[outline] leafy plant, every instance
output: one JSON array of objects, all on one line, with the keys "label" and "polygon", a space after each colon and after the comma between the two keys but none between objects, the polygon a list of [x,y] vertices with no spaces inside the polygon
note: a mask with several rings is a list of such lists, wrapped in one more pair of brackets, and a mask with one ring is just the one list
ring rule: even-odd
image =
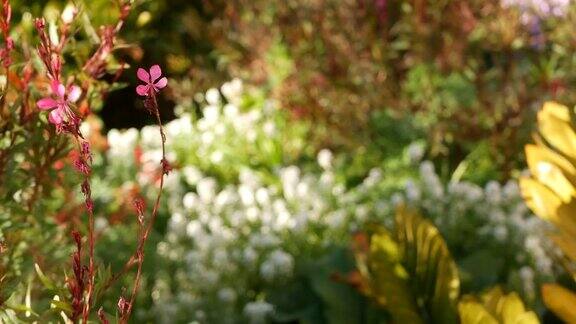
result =
[{"label": "leafy plant", "polygon": [[[311,138],[333,148],[362,148],[379,141],[379,136],[369,124],[383,112],[390,112],[396,117],[410,117],[413,124],[427,135],[433,158],[445,158],[453,169],[481,143],[489,146],[488,157],[503,179],[523,163],[520,152],[531,131],[527,122],[533,117],[531,106],[539,103],[542,98],[566,98],[572,102],[574,98],[567,89],[574,78],[571,55],[574,44],[570,30],[575,6],[567,1],[512,1],[508,0],[474,1],[448,0],[444,1],[322,0],[294,0],[289,2],[257,0],[252,1],[234,0],[205,2],[192,8],[184,28],[176,30],[185,36],[207,45],[202,48],[218,54],[217,70],[269,87],[275,97],[298,118],[312,119],[315,123]],[[200,63],[189,70],[196,75],[215,61],[202,62],[203,58],[194,58]],[[202,79],[208,81],[213,73],[202,72]],[[203,27],[211,32],[202,33]]]},{"label": "leafy plant", "polygon": [[471,296],[460,297],[460,282],[457,265],[452,258],[444,240],[434,225],[415,211],[401,205],[396,214],[394,231],[390,231],[381,226],[371,227],[369,236],[360,233],[355,239],[355,251],[358,272],[348,277],[349,282],[356,284],[360,290],[389,312],[392,323],[461,323],[465,324],[478,323],[539,323],[536,313],[526,310],[522,301],[515,293],[505,295],[500,288],[495,288],[485,293],[478,299]]},{"label": "leafy plant", "polygon": [[356,257],[362,280],[362,290],[390,312],[394,323],[423,323],[429,320],[444,323],[453,323],[457,321],[457,301],[460,291],[460,284],[457,268],[443,239],[434,225],[413,211],[401,206],[396,215],[396,224],[393,233],[382,227],[375,228],[369,243],[365,241],[366,237],[360,236],[356,238]]},{"label": "leafy plant", "polygon": [[[2,37],[0,48],[0,60],[3,74],[0,80],[0,214],[3,221],[0,233],[0,289],[2,293],[0,304],[0,315],[13,322],[28,321],[47,322],[60,317],[66,322],[87,322],[95,317],[100,301],[96,295],[101,294],[117,279],[133,267],[137,269],[130,295],[123,292],[117,303],[120,323],[128,323],[140,284],[145,245],[158,213],[164,177],[172,169],[166,159],[164,145],[166,138],[162,126],[156,95],[168,83],[157,64],[151,67],[149,73],[142,69],[137,70],[138,78],[146,84],[136,87],[136,93],[143,97],[144,106],[157,120],[161,140],[160,179],[159,191],[149,218],[145,219],[146,209],[142,200],[134,201],[139,226],[137,248],[122,270],[114,277],[99,272],[99,261],[95,255],[96,231],[91,181],[93,156],[90,139],[81,125],[93,108],[98,109],[107,93],[117,87],[116,81],[125,67],[113,64],[112,52],[117,48],[117,37],[132,10],[134,1],[128,0],[116,0],[111,7],[118,12],[114,22],[102,25],[97,34],[90,22],[89,14],[81,2],[70,4],[61,12],[34,19],[30,13],[23,13],[20,24],[11,24],[12,8],[9,0],[2,0],[0,10],[0,30]],[[77,215],[66,215],[68,210],[61,207],[76,193],[69,187],[80,188],[84,207],[76,209]],[[64,233],[71,230],[76,249],[72,254],[71,271],[63,274],[60,268],[66,254],[70,253],[69,241],[62,239]],[[102,323],[108,323],[102,306],[96,314]],[[86,46],[86,55],[81,55],[81,46]],[[34,30],[39,41],[31,41]],[[45,289],[38,289],[38,279]],[[96,284],[96,277],[103,279]]]},{"label": "leafy plant", "polygon": [[[522,198],[517,181],[510,180],[502,184],[493,180],[482,186],[473,182],[459,179],[458,174],[452,174],[449,181],[431,161],[422,161],[419,166],[419,174],[406,180],[403,189],[394,193],[390,200],[388,213],[393,214],[393,208],[399,200],[418,209],[437,226],[460,269],[461,286],[463,293],[476,293],[495,285],[501,285],[504,289],[517,291],[530,306],[540,306],[540,287],[542,283],[553,281],[563,272],[555,266],[550,252],[555,249],[542,230],[547,224],[532,214]],[[478,168],[469,168],[470,171],[478,172]]]},{"label": "leafy plant", "polygon": [[[555,225],[555,230],[550,233],[552,239],[565,255],[562,261],[566,269],[572,276],[576,275],[574,264],[576,258],[576,136],[570,112],[567,107],[554,102],[547,102],[538,114],[538,132],[535,136],[536,144],[530,144],[526,146],[526,154],[530,175],[520,179],[520,186],[524,197],[529,207],[541,218]],[[576,303],[576,294],[555,284],[549,284],[543,287],[543,298],[546,305],[565,321],[570,322],[576,321],[576,315],[572,310]]]}]

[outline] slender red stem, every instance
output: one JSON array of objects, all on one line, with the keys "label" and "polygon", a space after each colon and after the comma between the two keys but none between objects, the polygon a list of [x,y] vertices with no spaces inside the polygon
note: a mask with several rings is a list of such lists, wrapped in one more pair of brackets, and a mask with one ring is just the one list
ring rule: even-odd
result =
[{"label": "slender red stem", "polygon": [[164,178],[169,172],[166,160],[166,151],[165,147],[166,137],[164,131],[154,90],[151,89],[150,94],[152,108],[150,107],[152,112],[155,116],[161,137],[162,157],[161,164],[162,168],[162,172],[160,180],[159,189],[153,208],[151,217],[143,232],[141,231],[139,242],[135,253],[126,264],[123,271],[129,269],[134,263],[135,260],[137,264],[137,271],[128,306],[126,312],[121,316],[120,323],[124,324],[127,323],[130,317],[137,293],[141,281],[143,261],[144,261],[144,247],[150,233],[157,217],[164,185]]},{"label": "slender red stem", "polygon": [[93,203],[91,196],[90,180],[91,170],[91,160],[89,147],[87,150],[87,143],[83,144],[80,134],[73,134],[78,147],[79,155],[79,164],[86,167],[84,170],[80,170],[84,177],[82,188],[85,200],[85,204],[88,215],[88,237],[89,249],[88,256],[89,260],[88,271],[87,299],[82,310],[82,315],[83,323],[88,323],[88,319],[93,298],[95,281],[95,269],[94,252],[95,246],[94,223]]}]

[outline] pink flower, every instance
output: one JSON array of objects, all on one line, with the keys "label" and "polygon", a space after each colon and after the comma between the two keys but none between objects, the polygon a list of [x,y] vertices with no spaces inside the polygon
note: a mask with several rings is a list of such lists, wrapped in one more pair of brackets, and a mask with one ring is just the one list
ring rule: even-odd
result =
[{"label": "pink flower", "polygon": [[149,96],[152,90],[159,92],[162,88],[166,87],[168,81],[166,77],[161,77],[162,75],[161,69],[159,65],[153,65],[148,72],[140,67],[137,71],[137,75],[140,80],[146,83],[145,85],[141,85],[137,86],[136,91],[139,95],[144,96]]},{"label": "pink flower", "polygon": [[77,118],[73,111],[71,110],[70,105],[76,102],[79,98],[82,92],[79,86],[73,85],[69,86],[68,89],[57,81],[52,81],[51,87],[52,91],[55,96],[41,99],[37,102],[37,106],[42,110],[52,110],[49,114],[49,121],[55,125],[60,126],[64,123],[69,122],[76,122]]}]

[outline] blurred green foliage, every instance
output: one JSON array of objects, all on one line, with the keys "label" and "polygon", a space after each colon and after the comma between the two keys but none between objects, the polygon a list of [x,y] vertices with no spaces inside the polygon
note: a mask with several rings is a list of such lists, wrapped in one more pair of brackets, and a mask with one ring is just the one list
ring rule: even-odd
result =
[{"label": "blurred green foliage", "polygon": [[570,87],[574,42],[570,41],[570,20],[575,11],[571,7],[563,18],[542,17],[539,35],[521,22],[521,12],[501,6],[499,1],[379,1],[373,0],[347,1],[249,1],[199,1],[192,4],[182,1],[142,3],[150,14],[150,22],[140,30],[153,29],[141,41],[147,57],[164,60],[174,74],[191,76],[197,90],[205,90],[223,77],[239,77],[268,88],[295,117],[314,120],[320,127],[315,128],[315,140],[323,145],[352,148],[372,144],[377,136],[370,124],[377,112],[389,111],[394,118],[413,117],[411,123],[430,140],[432,153],[437,161],[445,160],[452,171],[481,143],[489,143],[488,157],[494,162],[500,178],[506,178],[522,163],[521,146],[528,136],[535,106],[544,99],[559,98],[572,102]]}]

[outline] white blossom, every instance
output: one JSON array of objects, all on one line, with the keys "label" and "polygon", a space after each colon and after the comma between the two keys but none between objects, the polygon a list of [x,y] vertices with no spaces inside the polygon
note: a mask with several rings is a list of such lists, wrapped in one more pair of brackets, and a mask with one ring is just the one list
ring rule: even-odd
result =
[{"label": "white blossom", "polygon": [[424,146],[420,143],[411,143],[406,149],[408,157],[411,163],[417,163],[421,161],[424,156],[425,152],[425,150]]},{"label": "white blossom", "polygon": [[318,163],[322,168],[327,170],[332,168],[333,155],[331,151],[327,149],[322,149],[318,154],[317,158],[318,162]]},{"label": "white blossom", "polygon": [[257,301],[255,302],[251,302],[247,304],[244,309],[244,313],[248,319],[250,324],[263,324],[267,322],[267,318],[274,310],[273,305],[263,301]]},{"label": "white blossom", "polygon": [[218,105],[220,102],[221,98],[218,89],[212,88],[206,92],[206,96],[205,97],[208,104],[213,105]]},{"label": "white blossom", "polygon": [[242,93],[243,89],[243,85],[241,80],[237,78],[236,78],[231,81],[223,84],[221,88],[221,91],[228,101],[233,102],[237,102],[240,100]]}]

